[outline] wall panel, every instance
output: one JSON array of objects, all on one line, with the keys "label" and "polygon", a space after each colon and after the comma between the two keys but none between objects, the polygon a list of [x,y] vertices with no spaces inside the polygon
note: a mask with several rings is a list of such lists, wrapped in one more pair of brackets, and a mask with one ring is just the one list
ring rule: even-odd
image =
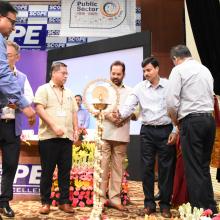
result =
[{"label": "wall panel", "polygon": [[184,43],[185,41],[185,33],[184,26],[185,28],[184,19],[184,0],[168,0],[170,1],[164,0],[141,0],[141,12],[142,10],[141,19],[142,23],[141,27],[142,31],[145,30],[150,30],[152,33],[152,54],[158,57],[161,64],[161,71],[162,75],[168,76],[172,67],[172,63],[169,57],[169,52],[171,47],[177,44]]}]

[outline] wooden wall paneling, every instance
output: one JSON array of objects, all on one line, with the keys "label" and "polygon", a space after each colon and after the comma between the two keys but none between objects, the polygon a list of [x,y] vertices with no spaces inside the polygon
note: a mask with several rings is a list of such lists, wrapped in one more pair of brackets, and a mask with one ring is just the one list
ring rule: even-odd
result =
[{"label": "wooden wall paneling", "polygon": [[185,35],[184,12],[184,0],[168,0],[170,1],[164,0],[141,0],[141,7],[142,15],[141,13],[142,27],[142,31],[146,30],[150,30],[152,33],[152,54],[158,58],[160,62],[160,67],[162,75],[168,77],[170,71],[173,66],[169,56],[169,52],[171,47],[178,44],[185,42]]},{"label": "wooden wall paneling", "polygon": [[136,6],[141,7],[141,0],[136,0]]}]

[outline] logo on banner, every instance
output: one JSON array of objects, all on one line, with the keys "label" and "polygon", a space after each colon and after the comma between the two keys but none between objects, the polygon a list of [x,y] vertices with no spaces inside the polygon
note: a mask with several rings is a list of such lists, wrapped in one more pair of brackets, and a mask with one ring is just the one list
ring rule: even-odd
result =
[{"label": "logo on banner", "polygon": [[136,20],[136,24],[137,28],[139,26],[141,26],[141,20],[139,19]]},{"label": "logo on banner", "polygon": [[26,17],[17,17],[16,20],[16,24],[26,24],[28,20],[28,18]]},{"label": "logo on banner", "polygon": [[90,28],[109,29],[114,28],[121,24],[125,18],[126,17],[127,1],[128,0],[117,0],[87,1],[77,0],[72,3],[71,7],[70,16],[70,22],[69,26],[72,28]]},{"label": "logo on banner", "polygon": [[61,27],[61,31],[60,35],[63,36],[86,37],[84,36],[95,37],[112,37],[121,35],[130,34],[136,32],[136,28],[135,24],[136,18],[136,14],[135,10],[136,6],[136,1],[126,0],[73,0],[65,1],[67,0],[62,0]]},{"label": "logo on banner", "polygon": [[28,17],[48,17],[48,12],[46,11],[28,11]]},{"label": "logo on banner", "polygon": [[67,39],[67,43],[87,43],[87,38],[85,37],[68,37]]},{"label": "logo on banner", "polygon": [[48,11],[61,11],[61,5],[49,5],[48,7]]},{"label": "logo on banner", "polygon": [[[39,194],[40,190],[40,183],[41,171],[41,167],[40,165],[24,164],[22,165],[18,165],[17,171],[15,177],[13,186],[13,190],[15,194]],[[2,176],[2,167],[0,167],[0,173]]]},{"label": "logo on banner", "polygon": [[28,11],[28,5],[16,5],[14,6],[17,11]]},{"label": "logo on banner", "polygon": [[61,22],[61,18],[59,17],[49,17],[48,20],[48,24],[60,24]]},{"label": "logo on banner", "polygon": [[46,46],[46,37],[47,33],[46,28],[47,30],[47,25],[45,24],[38,25],[32,24],[18,24],[15,29],[17,30],[11,34],[9,39],[12,41],[14,41],[19,44],[21,48],[30,49],[38,49],[45,50]]},{"label": "logo on banner", "polygon": [[105,16],[109,17],[113,17],[117,15],[120,11],[120,5],[118,1],[116,0],[110,0],[112,1],[107,1],[107,2],[101,5],[101,13]]},{"label": "logo on banner", "polygon": [[47,35],[50,36],[59,36],[60,32],[60,30],[47,30]]},{"label": "logo on banner", "polygon": [[62,48],[66,47],[66,43],[48,43],[46,44],[47,48]]}]

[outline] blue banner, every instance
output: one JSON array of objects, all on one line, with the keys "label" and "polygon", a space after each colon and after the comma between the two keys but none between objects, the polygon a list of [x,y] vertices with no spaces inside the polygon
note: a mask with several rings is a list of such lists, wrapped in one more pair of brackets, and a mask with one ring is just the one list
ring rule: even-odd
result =
[{"label": "blue banner", "polygon": [[10,36],[10,40],[14,41],[19,44],[22,49],[34,49],[45,50],[46,48],[46,41],[47,33],[46,28],[47,30],[47,25],[45,24],[17,24],[16,27],[16,31],[11,34]]},{"label": "blue banner", "polygon": [[[16,175],[14,181],[13,188],[14,194],[37,194],[37,196],[40,192],[40,184],[41,170],[41,166],[36,164],[37,165],[31,164],[19,164],[17,170]],[[0,168],[0,178],[2,173],[2,168]]]}]

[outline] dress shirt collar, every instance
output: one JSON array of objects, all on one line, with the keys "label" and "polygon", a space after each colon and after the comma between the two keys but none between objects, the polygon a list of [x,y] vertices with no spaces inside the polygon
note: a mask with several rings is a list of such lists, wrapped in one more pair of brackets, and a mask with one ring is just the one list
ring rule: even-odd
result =
[{"label": "dress shirt collar", "polygon": [[19,75],[18,74],[18,71],[15,65],[13,70],[14,71],[12,71],[15,76]]},{"label": "dress shirt collar", "polygon": [[78,111],[81,110],[83,110],[83,108],[81,104],[79,107],[78,105]]},{"label": "dress shirt collar", "polygon": [[118,86],[114,84],[118,89],[125,88],[125,86],[122,82],[122,84]]},{"label": "dress shirt collar", "polygon": [[[193,60],[193,58],[192,57],[188,57],[186,58],[181,62],[184,63],[190,61],[188,60]],[[181,63],[180,62],[180,64],[181,64]],[[177,66],[178,66],[178,65],[177,64]]]},{"label": "dress shirt collar", "polygon": [[120,90],[121,88],[125,88],[125,85],[123,83],[119,86]]},{"label": "dress shirt collar", "polygon": [[[164,82],[161,78],[159,78],[159,82],[156,88],[156,89],[160,87],[164,88],[165,87]],[[147,88],[153,87],[151,83],[147,80],[145,80],[146,84],[145,82]]]},{"label": "dress shirt collar", "polygon": [[[49,83],[52,88],[58,88],[57,84],[56,86],[55,84],[51,79]],[[65,89],[63,85],[61,86],[59,87],[64,90]]]}]

